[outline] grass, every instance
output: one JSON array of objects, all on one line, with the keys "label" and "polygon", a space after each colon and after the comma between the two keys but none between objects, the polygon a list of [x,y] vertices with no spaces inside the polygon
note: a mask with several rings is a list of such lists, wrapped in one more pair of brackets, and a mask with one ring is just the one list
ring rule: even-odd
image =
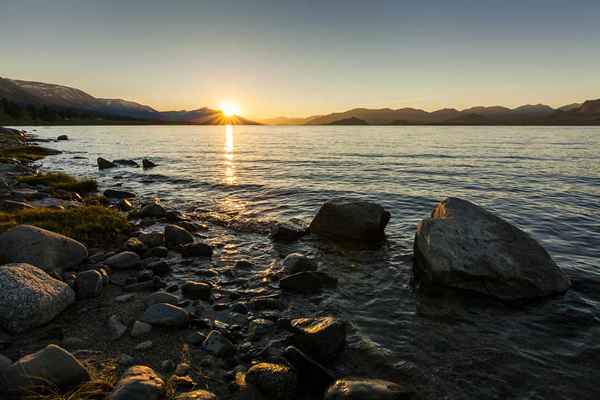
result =
[{"label": "grass", "polygon": [[12,212],[0,212],[0,232],[7,230],[17,225],[24,224],[32,225],[58,233],[82,242],[91,247],[114,244],[124,235],[129,233],[132,228],[125,217],[115,210],[101,206],[92,205],[65,209],[51,209],[43,208],[25,209]]},{"label": "grass", "polygon": [[37,161],[49,155],[60,154],[60,151],[55,150],[47,148],[40,146],[21,146],[8,149],[0,149],[0,160],[4,159],[6,160],[15,159],[21,161]]},{"label": "grass", "polygon": [[98,186],[96,181],[91,179],[79,180],[73,177],[63,173],[47,173],[41,174],[18,177],[17,182],[33,185],[45,185],[53,189],[59,189],[71,192],[86,193],[97,191]]}]

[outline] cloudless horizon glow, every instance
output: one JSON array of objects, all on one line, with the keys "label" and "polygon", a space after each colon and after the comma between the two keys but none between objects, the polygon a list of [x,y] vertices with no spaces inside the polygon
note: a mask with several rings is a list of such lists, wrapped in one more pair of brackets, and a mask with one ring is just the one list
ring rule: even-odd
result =
[{"label": "cloudless horizon glow", "polygon": [[48,82],[79,88],[96,97],[128,99],[162,110],[196,109],[205,106],[219,109],[222,99],[235,99],[247,117],[304,116],[341,111],[356,107],[389,108],[415,107],[430,111],[444,107],[463,108],[479,105],[501,105],[513,107],[525,104],[545,103],[554,107],[600,97],[600,50],[600,2],[595,0],[445,1],[294,1],[223,1],[218,3],[188,0],[167,2],[156,0],[53,0],[4,0],[0,14],[0,77]]}]

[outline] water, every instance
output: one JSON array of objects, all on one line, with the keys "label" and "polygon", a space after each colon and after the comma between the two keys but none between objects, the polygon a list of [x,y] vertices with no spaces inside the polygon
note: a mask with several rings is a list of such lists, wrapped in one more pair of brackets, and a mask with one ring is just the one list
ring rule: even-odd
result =
[{"label": "water", "polygon": [[[214,224],[209,240],[224,244],[215,259],[226,264],[246,257],[264,266],[292,251],[304,251],[320,260],[321,267],[340,279],[339,288],[315,300],[319,308],[350,320],[353,326],[352,344],[383,354],[392,362],[407,361],[424,373],[440,399],[518,399],[599,398],[600,358],[600,127],[250,127],[142,126],[138,127],[38,127],[36,133],[45,138],[67,133],[71,140],[50,145],[66,152],[43,161],[47,167],[96,178],[107,187],[121,181],[124,187],[192,212]],[[465,197],[499,214],[538,238],[574,282],[573,288],[564,296],[520,309],[509,309],[493,303],[446,294],[433,296],[415,293],[410,287],[412,243],[416,222],[427,216],[436,202],[448,196]],[[294,218],[309,222],[323,201],[339,195],[366,198],[379,202],[392,212],[387,244],[376,250],[348,250],[310,239],[289,245],[272,244],[265,234],[271,221]],[[98,172],[94,161],[98,155],[110,159],[147,157],[161,165],[152,171],[125,168]]]}]

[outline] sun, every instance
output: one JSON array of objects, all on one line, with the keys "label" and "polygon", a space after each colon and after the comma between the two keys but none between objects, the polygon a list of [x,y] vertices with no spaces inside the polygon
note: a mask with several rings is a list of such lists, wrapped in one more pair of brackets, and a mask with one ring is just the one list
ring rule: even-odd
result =
[{"label": "sun", "polygon": [[240,108],[238,104],[229,101],[225,101],[220,103],[220,108],[223,114],[227,117],[231,117],[239,114],[240,112]]}]

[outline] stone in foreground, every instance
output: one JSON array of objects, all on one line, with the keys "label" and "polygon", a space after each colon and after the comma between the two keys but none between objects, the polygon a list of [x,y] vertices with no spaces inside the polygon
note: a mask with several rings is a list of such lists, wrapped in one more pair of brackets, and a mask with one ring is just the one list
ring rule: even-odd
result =
[{"label": "stone in foreground", "polygon": [[521,301],[564,292],[569,288],[570,282],[543,247],[527,233],[479,206],[458,198],[447,198],[436,206],[430,218],[424,220],[418,225],[414,243],[415,262],[414,267],[415,282],[420,283],[433,284],[474,291],[506,301]]},{"label": "stone in foreground", "polygon": [[141,321],[154,325],[172,327],[183,327],[187,325],[189,320],[189,315],[187,311],[179,307],[170,304],[158,303],[147,308],[142,317]]},{"label": "stone in foreground", "polygon": [[178,395],[175,398],[175,400],[217,400],[217,396],[213,393],[205,390],[195,390],[195,391],[183,393]]},{"label": "stone in foreground", "polygon": [[134,268],[139,265],[141,260],[139,255],[131,251],[125,251],[114,255],[106,259],[104,263],[110,267],[116,269],[125,269]]},{"label": "stone in foreground", "polygon": [[317,271],[317,263],[312,259],[300,253],[291,253],[286,256],[282,262],[282,266],[285,273],[289,275],[301,272],[310,271]]},{"label": "stone in foreground", "polygon": [[75,301],[75,293],[67,284],[52,277],[40,269],[28,264],[8,264],[0,267],[0,326],[11,332],[18,333],[26,331],[49,322]]},{"label": "stone in foreground", "polygon": [[163,398],[165,391],[165,383],[154,370],[145,366],[138,365],[133,366],[126,370],[118,382],[114,390],[108,397],[109,400],[157,400]]},{"label": "stone in foreground", "polygon": [[296,392],[297,380],[295,372],[291,368],[286,365],[262,362],[254,365],[247,372],[245,378],[246,383],[254,387],[264,396],[269,399],[278,400],[284,400],[293,398]]},{"label": "stone in foreground", "polygon": [[328,201],[322,206],[311,223],[309,228],[310,232],[335,240],[371,242],[379,241],[384,238],[384,231],[390,219],[390,213],[381,206],[375,203],[367,201],[341,198]]},{"label": "stone in foreground", "polygon": [[321,317],[319,318],[305,318],[295,319],[291,321],[291,327],[295,333],[292,337],[292,341],[298,348],[312,357],[319,361],[328,361],[334,358],[344,349],[346,342],[346,324],[334,317]]},{"label": "stone in foreground", "polygon": [[79,265],[88,255],[87,247],[81,243],[65,236],[40,228],[28,225],[19,225],[7,231],[0,235],[0,263],[28,263],[44,270],[48,272],[53,271],[62,271],[71,269]]},{"label": "stone in foreground", "polygon": [[71,387],[80,384],[89,380],[90,376],[88,372],[85,368],[72,354],[58,346],[52,344],[35,353],[26,356],[17,361],[5,371],[5,380],[7,383],[7,388],[9,392],[29,393],[44,388],[57,388],[62,389]]},{"label": "stone in foreground", "polygon": [[412,389],[403,387],[395,383],[387,381],[374,379],[363,379],[347,378],[336,381],[327,391],[323,400],[369,400],[373,399],[382,400],[409,400],[415,395]]},{"label": "stone in foreground", "polygon": [[224,336],[219,332],[215,330],[212,330],[204,341],[202,346],[209,352],[220,357],[226,357],[234,353],[235,348],[231,341]]},{"label": "stone in foreground", "polygon": [[174,247],[194,242],[194,238],[192,234],[186,230],[176,225],[166,225],[164,231],[165,242],[168,247]]}]

